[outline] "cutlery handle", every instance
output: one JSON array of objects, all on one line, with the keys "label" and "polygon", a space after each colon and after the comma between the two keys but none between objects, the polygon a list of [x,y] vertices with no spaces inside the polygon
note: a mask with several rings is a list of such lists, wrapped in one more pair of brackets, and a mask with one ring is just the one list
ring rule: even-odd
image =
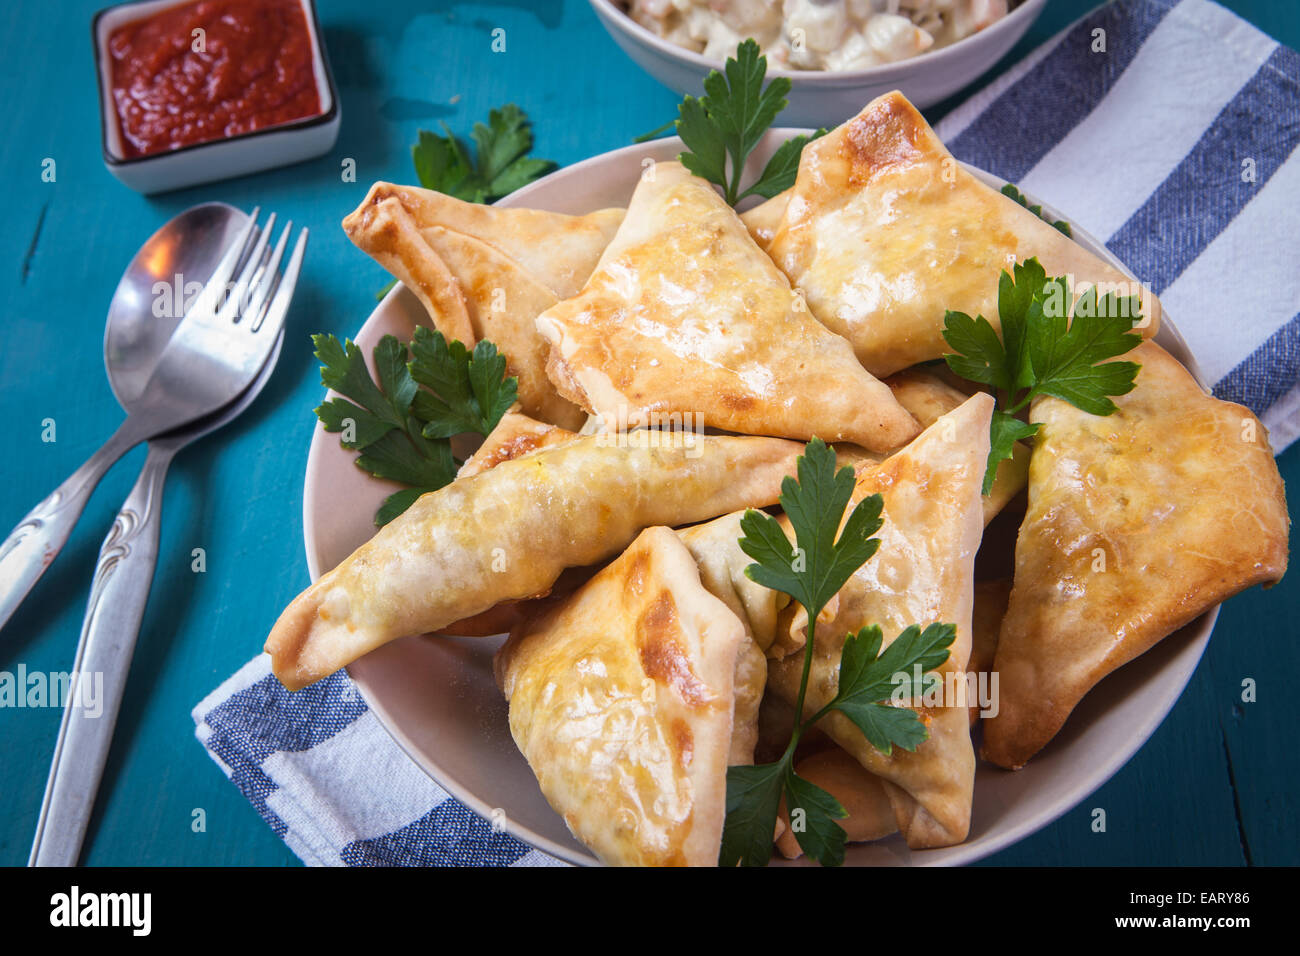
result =
[{"label": "cutlery handle", "polygon": [[108,752],[157,560],[161,502],[166,474],[175,448],[151,445],[146,462],[100,550],[71,681],[29,862],[33,866],[76,866]]},{"label": "cutlery handle", "polygon": [[28,593],[66,543],[91,494],[104,474],[123,454],[141,440],[136,427],[129,418],[107,442],[53,492],[24,517],[0,546],[0,630],[4,626]]}]

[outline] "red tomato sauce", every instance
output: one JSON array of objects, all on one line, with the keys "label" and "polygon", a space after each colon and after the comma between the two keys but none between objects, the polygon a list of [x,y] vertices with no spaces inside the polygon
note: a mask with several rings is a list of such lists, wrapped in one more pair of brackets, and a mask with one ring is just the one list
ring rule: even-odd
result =
[{"label": "red tomato sauce", "polygon": [[188,145],[222,139],[322,113],[314,72],[312,38],[300,0],[202,0],[173,7],[115,29],[110,36],[111,88],[127,159],[168,151]]}]

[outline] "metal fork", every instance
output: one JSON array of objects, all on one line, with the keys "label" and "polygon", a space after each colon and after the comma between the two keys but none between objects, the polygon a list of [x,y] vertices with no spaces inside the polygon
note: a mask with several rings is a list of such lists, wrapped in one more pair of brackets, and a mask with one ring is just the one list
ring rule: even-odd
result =
[{"label": "metal fork", "polygon": [[[102,776],[156,564],[161,500],[167,469],[174,455],[188,444],[233,420],[251,403],[271,375],[283,336],[282,327],[303,260],[307,231],[303,229],[281,279],[278,269],[293,226],[288,224],[268,260],[264,237],[251,254],[250,286],[257,290],[237,320],[272,331],[271,352],[255,372],[256,380],[232,402],[196,422],[150,440],[147,462],[102,546],[93,581],[59,733],[29,861],[33,866],[69,866],[76,865]],[[90,712],[90,696],[82,684],[102,675],[102,685],[95,689],[97,713]],[[263,231],[263,237],[272,232],[273,216]]]},{"label": "metal fork", "polygon": [[[65,544],[98,481],[123,454],[142,441],[195,420],[231,402],[253,382],[279,336],[294,283],[280,280],[278,268],[291,227],[287,227],[269,260],[265,253],[275,217],[271,214],[264,229],[256,229],[257,208],[172,335],[140,397],[121,426],[87,462],[21,520],[0,547],[0,629],[4,625]],[[289,262],[295,280],[307,238],[303,229]]]}]

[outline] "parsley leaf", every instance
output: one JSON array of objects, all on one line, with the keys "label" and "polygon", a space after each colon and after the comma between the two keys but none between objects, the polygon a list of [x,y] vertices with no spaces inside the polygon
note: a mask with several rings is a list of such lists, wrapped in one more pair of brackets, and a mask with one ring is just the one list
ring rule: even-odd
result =
[{"label": "parsley leaf", "polygon": [[400,412],[409,407],[418,387],[407,367],[408,349],[393,336],[385,335],[373,351],[373,357],[379,379],[379,386],[393,408]]},{"label": "parsley leaf", "polygon": [[646,133],[640,135],[633,138],[632,143],[638,144],[656,139],[668,133],[669,131],[674,129],[675,124],[675,120],[670,120],[662,125]]},{"label": "parsley leaf", "polygon": [[[728,189],[726,173],[726,146],[720,129],[710,120],[705,103],[699,99],[688,95],[679,106],[679,119],[675,124],[679,136],[690,150],[681,154],[679,159],[690,172],[720,186]],[[728,202],[732,200],[728,190]]]},{"label": "parsley leaf", "polygon": [[454,479],[457,464],[452,457],[447,443],[431,442],[415,433],[392,431],[364,448],[356,461],[357,466],[376,477],[431,490],[449,483]]},{"label": "parsley leaf", "polygon": [[765,166],[758,180],[752,184],[738,197],[738,201],[752,195],[771,198],[793,186],[796,179],[803,148],[810,141],[826,134],[826,128],[820,128],[811,135],[800,134],[793,137],[782,144],[774,153]]},{"label": "parsley leaf", "polygon": [[468,182],[471,169],[464,149],[444,123],[445,138],[427,130],[418,131],[417,143],[412,148],[412,156],[417,177],[422,186],[440,191],[455,197],[472,201],[477,185]]},{"label": "parsley leaf", "polygon": [[915,686],[914,667],[923,673],[934,670],[947,660],[950,646],[955,638],[955,625],[935,623],[922,630],[917,624],[907,627],[884,652],[880,652],[883,636],[880,627],[872,624],[846,639],[842,654],[838,692],[827,708],[838,710],[850,718],[877,750],[886,755],[891,754],[893,744],[911,752],[928,737],[925,728],[915,711],[909,708],[892,706],[889,702],[896,692],[903,697],[911,697],[922,692],[924,688]]},{"label": "parsley leaf", "polygon": [[982,495],[989,495],[995,482],[998,466],[1002,461],[1013,457],[1015,442],[1030,438],[1037,433],[1040,425],[1024,423],[1016,416],[995,408],[992,417],[990,432],[990,450],[988,462],[982,485]]},{"label": "parsley leaf", "polygon": [[554,162],[526,156],[534,144],[528,117],[516,104],[508,104],[490,111],[488,124],[475,123],[471,135],[476,147],[476,156],[472,158],[464,143],[443,123],[444,136],[425,130],[419,131],[417,143],[411,148],[417,176],[421,185],[466,201],[481,203],[492,202],[541,177],[555,168]]},{"label": "parsley leaf", "polygon": [[381,420],[371,412],[344,399],[328,399],[315,410],[326,431],[334,433],[342,433],[341,444],[349,450],[356,450],[371,444],[389,432],[394,426]]},{"label": "parsley leaf", "polygon": [[913,750],[928,734],[913,710],[877,705],[894,691],[893,676],[919,665],[925,671],[945,661],[955,632],[953,624],[907,629],[882,655],[880,628],[865,627],[855,640],[850,634],[841,659],[841,693],[811,719],[802,719],[819,614],[854,572],[875,554],[880,542],[874,535],[882,525],[883,498],[878,494],[862,498],[844,518],[856,483],[852,467],[836,468],[836,453],[819,439],[812,439],[797,462],[797,476],[784,479],[780,501],[795,535],[793,545],[777,519],[751,508],[742,518],[740,548],[757,563],[747,566],[746,575],[759,584],[788,594],[806,608],[808,619],[802,676],[795,709],[797,722],[782,758],[770,764],[728,768],[727,801],[720,865],[762,866],[770,859],[779,803],[784,793],[796,839],[807,854],[827,866],[843,863],[846,833],[835,821],[847,815],[836,798],[794,773],[794,755],[803,732],[832,709],[839,708],[853,719],[860,710],[869,742],[887,754],[895,744]]},{"label": "parsley leaf", "polygon": [[413,411],[426,422],[422,434],[427,439],[445,438],[465,432],[477,432],[486,436],[517,398],[517,378],[505,378],[506,362],[491,342],[481,340],[471,353],[458,341],[447,343],[441,333],[424,327],[417,327],[412,345],[411,377],[431,390],[413,393]]},{"label": "parsley leaf", "polygon": [[714,69],[704,78],[704,97],[686,96],[680,105],[676,131],[688,149],[679,158],[688,171],[721,187],[730,206],[749,195],[771,198],[794,183],[802,147],[811,139],[826,133],[823,128],[811,136],[800,135],[783,144],[767,163],[758,180],[742,191],[739,184],[745,161],[780,112],[786,107],[791,79],[779,76],[764,88],[767,62],[754,39],[747,39],[738,46],[736,55],[725,60],[724,73]]},{"label": "parsley leaf", "polygon": [[1052,221],[1043,215],[1041,205],[1029,205],[1028,199],[1021,193],[1015,185],[1008,183],[1002,187],[1001,192],[1021,205],[1068,237],[1072,237],[1072,231],[1068,222],[1061,220]]},{"label": "parsley leaf", "polygon": [[973,319],[967,314],[948,310],[945,314],[944,339],[956,353],[945,356],[952,371],[965,379],[1010,391],[1015,386],[1007,373],[1006,355],[1001,340],[991,324],[981,316]]},{"label": "parsley leaf", "polygon": [[878,549],[879,541],[871,537],[881,527],[882,500],[878,494],[859,501],[837,542],[835,538],[854,487],[854,470],[847,466],[835,471],[836,453],[819,439],[812,439],[797,464],[798,480],[788,476],[783,480],[780,502],[796,532],[797,551],[791,546],[785,532],[773,516],[751,509],[741,519],[741,528],[745,535],[740,541],[741,550],[760,563],[748,567],[745,574],[759,584],[790,595],[812,613],[815,607],[819,612],[847,580]]},{"label": "parsley leaf", "polygon": [[[534,143],[527,115],[516,104],[508,104],[497,110],[489,110],[489,124],[475,123],[471,135],[477,150],[477,159],[472,159],[464,143],[443,123],[444,136],[425,130],[418,131],[417,142],[412,148],[412,156],[417,178],[422,186],[468,202],[490,203],[540,178],[557,167],[554,162],[526,156]],[[398,281],[394,278],[375,294],[376,301],[382,300]]]},{"label": "parsley leaf", "polygon": [[764,865],[770,858],[779,806],[784,784],[787,761],[761,765],[728,767],[726,782],[726,813],[719,862],[719,866],[732,867],[741,864],[756,866]]},{"label": "parsley leaf", "polygon": [[[380,527],[401,513],[421,495],[452,482],[460,463],[452,454],[449,437],[466,432],[489,433],[516,398],[517,379],[505,377],[506,364],[491,342],[479,341],[471,355],[459,341],[448,345],[440,333],[417,326],[414,341],[407,346],[389,334],[371,352],[378,382],[372,378],[359,348],[351,340],[341,343],[332,335],[313,335],[323,384],[346,397],[326,399],[315,411],[326,432],[337,433],[344,448],[359,452],[356,465],[373,476],[411,486],[389,496],[374,517]],[[420,385],[438,390],[436,395]]]},{"label": "parsley leaf", "polygon": [[350,340],[340,344],[333,335],[314,335],[315,355],[322,363],[321,376],[322,384],[359,404],[371,414],[377,423],[392,427],[400,427],[405,423],[400,414],[374,383],[370,376],[359,348]]},{"label": "parsley leaf", "polygon": [[1129,351],[1141,343],[1141,335],[1132,332],[1133,322],[1129,316],[1136,312],[1136,304],[1121,305],[1121,300],[1109,293],[1098,300],[1096,286],[1091,286],[1080,296],[1070,320],[1065,319],[1064,308],[1045,310],[1041,321],[1030,324],[1026,338],[1027,351],[1032,367],[1032,384],[1036,393],[1056,396],[1091,414],[1103,416],[1113,413],[1117,408],[1107,396],[1125,394],[1132,390],[1139,365],[1129,362],[1104,362]]},{"label": "parsley leaf", "polygon": [[735,57],[729,57],[724,64],[725,76],[716,70],[710,71],[704,81],[706,107],[711,119],[718,125],[728,152],[736,163],[741,163],[787,103],[786,96],[793,85],[789,78],[779,77],[763,88],[767,64],[755,40],[749,39],[739,45]]},{"label": "parsley leaf", "polygon": [[792,830],[800,846],[810,859],[816,859],[824,866],[839,866],[844,862],[847,833],[834,821],[848,817],[848,813],[833,795],[787,769],[785,780],[786,802]]},{"label": "parsley leaf", "polygon": [[1135,348],[1143,339],[1131,330],[1142,320],[1137,296],[1120,297],[1111,291],[1099,297],[1096,285],[1085,289],[1067,317],[1072,297],[1067,277],[1048,277],[1036,258],[1031,258],[1000,274],[997,300],[1002,337],[985,318],[952,311],[946,312],[943,337],[953,352],[943,357],[954,374],[998,390],[998,408],[993,414],[983,494],[989,494],[1000,462],[1012,456],[1014,442],[1035,435],[1039,425],[1021,422],[1014,414],[1040,395],[1053,395],[1091,414],[1105,416],[1117,410],[1110,397],[1131,392],[1140,366],[1136,363],[1109,361]]}]

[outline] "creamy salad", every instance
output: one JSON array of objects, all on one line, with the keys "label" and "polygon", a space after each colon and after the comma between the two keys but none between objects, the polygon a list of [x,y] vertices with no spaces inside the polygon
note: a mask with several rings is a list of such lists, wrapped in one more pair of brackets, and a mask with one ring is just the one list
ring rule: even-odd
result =
[{"label": "creamy salad", "polygon": [[1008,0],[625,0],[624,5],[631,18],[670,42],[721,62],[746,38],[757,40],[772,67],[788,69],[850,71],[898,61],[957,42],[996,21],[1008,13]]}]

